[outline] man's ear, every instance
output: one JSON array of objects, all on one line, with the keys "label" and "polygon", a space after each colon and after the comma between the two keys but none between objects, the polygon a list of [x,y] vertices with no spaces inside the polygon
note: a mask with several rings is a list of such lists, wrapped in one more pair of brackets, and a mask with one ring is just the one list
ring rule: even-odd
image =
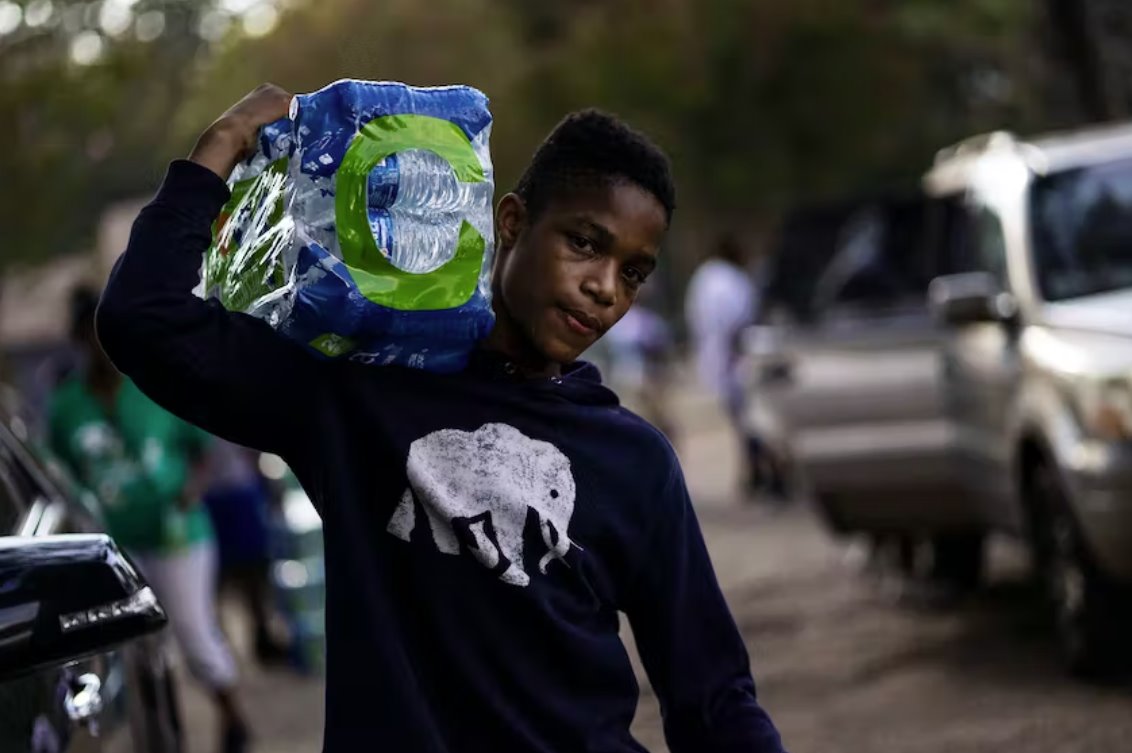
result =
[{"label": "man's ear", "polygon": [[517,242],[520,235],[525,228],[527,220],[527,211],[523,201],[516,193],[508,193],[499,202],[496,214],[497,252],[497,258],[506,257]]}]

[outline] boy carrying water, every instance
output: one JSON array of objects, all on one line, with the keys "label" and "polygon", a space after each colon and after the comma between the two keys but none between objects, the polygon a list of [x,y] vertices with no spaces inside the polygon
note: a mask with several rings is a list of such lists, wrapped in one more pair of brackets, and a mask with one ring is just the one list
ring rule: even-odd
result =
[{"label": "boy carrying water", "polygon": [[327,652],[325,751],[415,753],[625,753],[645,750],[629,735],[639,690],[619,634],[619,611],[627,614],[663,712],[668,743],[673,753],[780,753],[779,733],[756,701],[747,652],[717,583],[674,452],[661,434],[619,405],[593,367],[575,359],[626,313],[655,264],[675,203],[667,158],[649,141],[610,115],[589,111],[569,115],[543,142],[516,188],[498,202],[493,288],[496,325],[463,372],[454,375],[315,359],[263,322],[193,296],[212,223],[229,195],[224,179],[254,144],[258,127],[286,115],[291,95],[267,84],[244,98],[204,132],[187,161],[175,161],[155,198],[142,212],[102,301],[98,320],[101,342],[116,364],[155,400],[178,415],[233,442],[277,453],[289,463],[324,518]]}]

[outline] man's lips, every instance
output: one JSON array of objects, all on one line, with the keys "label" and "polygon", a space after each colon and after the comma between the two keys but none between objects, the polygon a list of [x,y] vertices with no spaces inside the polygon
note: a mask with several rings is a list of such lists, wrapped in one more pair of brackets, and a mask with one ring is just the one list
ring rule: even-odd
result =
[{"label": "man's lips", "polygon": [[602,325],[599,319],[578,309],[562,308],[563,315],[567,325],[573,332],[583,336],[592,336],[598,334],[602,331]]}]

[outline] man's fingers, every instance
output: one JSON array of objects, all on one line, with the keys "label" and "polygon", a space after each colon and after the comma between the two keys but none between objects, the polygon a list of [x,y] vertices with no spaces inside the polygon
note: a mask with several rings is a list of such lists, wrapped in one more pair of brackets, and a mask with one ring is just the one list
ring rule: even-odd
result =
[{"label": "man's fingers", "polygon": [[257,133],[261,127],[281,119],[288,115],[292,95],[277,85],[267,83],[259,86],[230,108],[203,133],[190,155],[189,159],[211,170],[223,179],[227,179],[236,163],[255,150]]},{"label": "man's fingers", "polygon": [[274,84],[264,83],[248,94],[233,108],[234,112],[247,119],[250,124],[256,127],[281,119],[287,115],[292,97],[291,93]]}]

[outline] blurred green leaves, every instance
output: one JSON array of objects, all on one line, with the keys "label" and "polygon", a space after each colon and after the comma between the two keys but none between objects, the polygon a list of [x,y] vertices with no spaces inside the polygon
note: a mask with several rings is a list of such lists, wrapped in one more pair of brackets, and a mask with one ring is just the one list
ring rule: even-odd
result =
[{"label": "blurred green leaves", "polygon": [[[167,160],[185,152],[198,132],[240,95],[266,79],[295,91],[310,91],[340,77],[400,80],[417,85],[467,83],[487,91],[496,117],[493,145],[499,189],[510,186],[545,132],[570,109],[595,105],[618,112],[655,137],[673,155],[684,215],[708,223],[717,216],[767,216],[795,201],[915,179],[938,147],[973,131],[1008,126],[1026,129],[1046,124],[1039,94],[1049,70],[1040,66],[1034,4],[1018,0],[434,0],[294,0],[264,4],[265,0],[53,0],[49,22],[30,30],[31,5],[20,1],[20,28],[0,35],[0,155],[3,260],[41,257],[89,245],[94,221],[108,201],[152,191]],[[5,23],[11,0],[0,0],[0,33]]]},{"label": "blurred green leaves", "polygon": [[0,0],[0,101],[0,226],[3,233],[0,266],[90,248],[98,216],[109,203],[151,191],[171,153],[169,125],[180,108],[202,60],[210,53],[210,43],[201,22],[229,0],[216,3],[199,0],[36,0],[26,1]]}]

